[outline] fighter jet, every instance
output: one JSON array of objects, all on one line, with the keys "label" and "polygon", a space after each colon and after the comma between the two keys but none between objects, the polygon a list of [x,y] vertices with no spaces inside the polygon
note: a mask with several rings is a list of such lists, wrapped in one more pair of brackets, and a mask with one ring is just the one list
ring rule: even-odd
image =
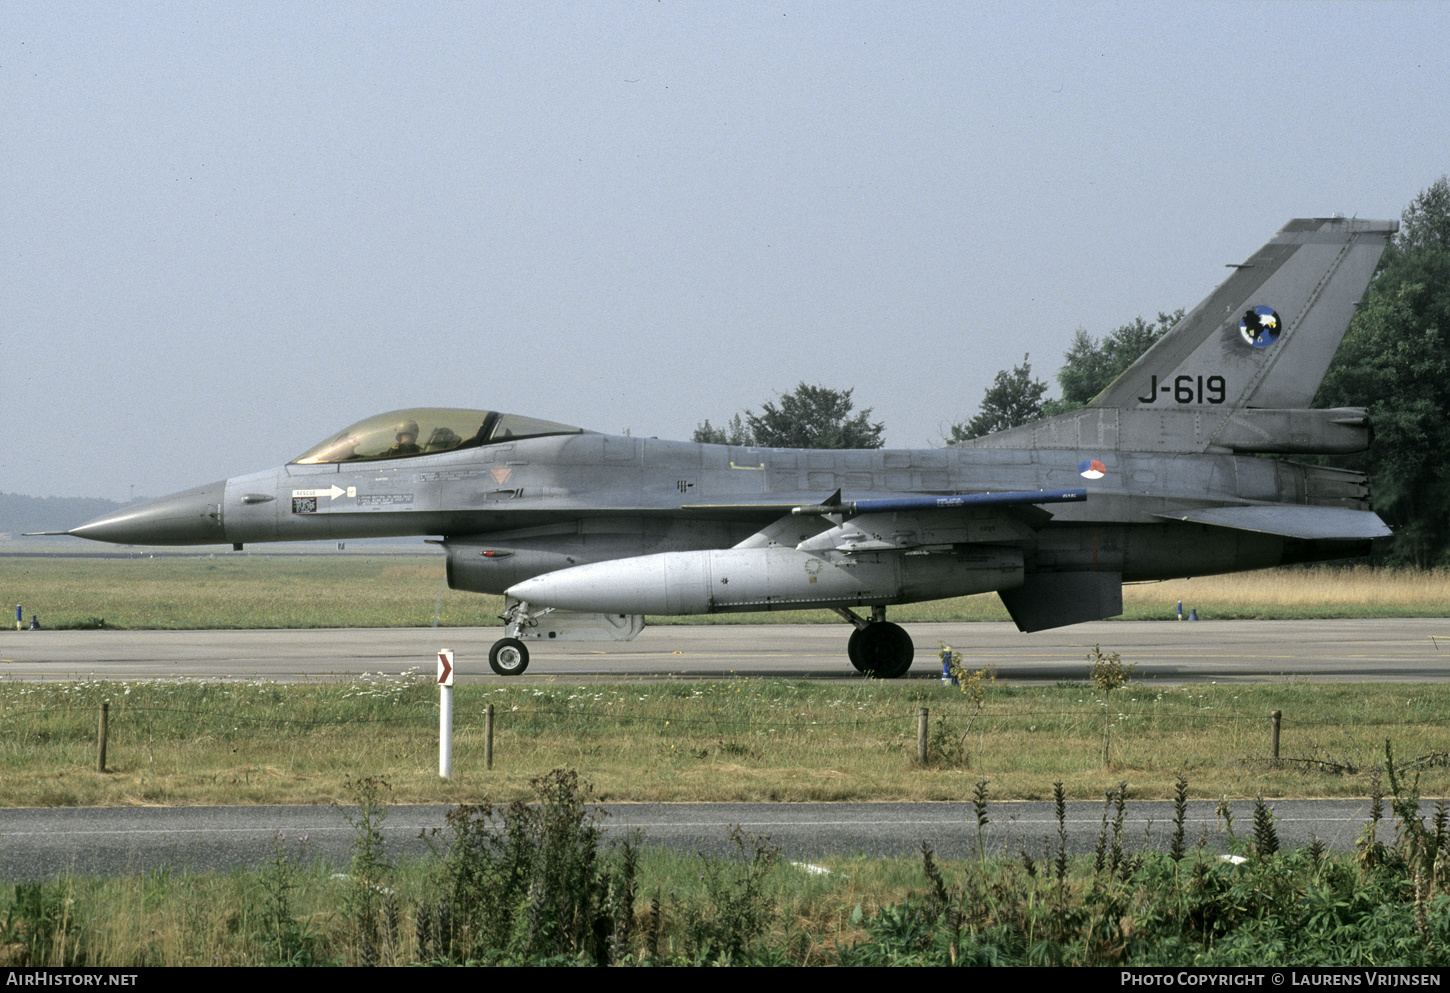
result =
[{"label": "fighter jet", "polygon": [[1356,452],[1368,446],[1372,431],[1365,409],[1307,409],[1397,222],[1334,218],[1291,221],[1085,408],[944,449],[796,450],[711,445],[609,435],[526,416],[474,409],[410,409],[381,414],[352,425],[276,468],[217,482],[103,516],[64,533],[93,540],[143,545],[190,545],[427,535],[445,551],[447,581],[453,589],[504,595],[504,636],[491,647],[490,666],[500,676],[525,672],[532,640],[629,640],[640,632],[645,616],[824,608],[852,625],[846,656],[862,674],[890,679],[907,673],[915,651],[908,633],[885,617],[890,605],[996,591],[1020,630],[1028,632],[1121,614],[1123,583],[1196,576],[1360,555],[1389,530],[1370,508],[1370,481],[1360,473],[1261,456]]}]

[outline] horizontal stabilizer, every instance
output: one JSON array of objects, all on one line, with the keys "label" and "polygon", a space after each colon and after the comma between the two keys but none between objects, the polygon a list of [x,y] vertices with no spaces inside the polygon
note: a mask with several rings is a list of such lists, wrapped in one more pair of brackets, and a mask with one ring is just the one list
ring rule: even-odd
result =
[{"label": "horizontal stabilizer", "polygon": [[1306,540],[1364,540],[1391,536],[1391,529],[1373,512],[1336,507],[1265,505],[1259,506],[1221,507],[1156,515],[1164,519],[1191,522]]}]

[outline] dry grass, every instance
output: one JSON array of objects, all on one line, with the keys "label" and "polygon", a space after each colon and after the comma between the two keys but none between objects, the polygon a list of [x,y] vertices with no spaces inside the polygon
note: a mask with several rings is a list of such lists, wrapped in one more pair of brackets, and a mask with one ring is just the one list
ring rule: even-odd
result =
[{"label": "dry grass", "polygon": [[1277,569],[1128,586],[1124,588],[1125,616],[1134,619],[1167,616],[1181,600],[1185,612],[1196,607],[1201,617],[1245,619],[1273,618],[1444,616],[1450,613],[1450,572],[1443,570],[1390,569],[1360,566]]}]

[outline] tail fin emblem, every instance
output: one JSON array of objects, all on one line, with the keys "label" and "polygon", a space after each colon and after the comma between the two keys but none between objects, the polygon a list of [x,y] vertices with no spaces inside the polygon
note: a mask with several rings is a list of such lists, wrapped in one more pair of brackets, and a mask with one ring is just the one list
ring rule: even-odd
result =
[{"label": "tail fin emblem", "polygon": [[1274,343],[1280,335],[1282,328],[1282,323],[1278,314],[1270,307],[1261,305],[1253,307],[1246,311],[1240,321],[1240,333],[1246,343],[1254,347],[1263,348]]}]

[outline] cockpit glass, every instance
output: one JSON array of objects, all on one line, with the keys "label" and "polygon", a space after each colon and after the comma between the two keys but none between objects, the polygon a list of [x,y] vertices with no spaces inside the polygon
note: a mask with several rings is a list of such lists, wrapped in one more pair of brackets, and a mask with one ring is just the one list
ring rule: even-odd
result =
[{"label": "cockpit glass", "polygon": [[297,464],[318,464],[389,459],[438,453],[490,444],[505,440],[553,435],[582,433],[582,429],[549,421],[488,411],[450,408],[416,408],[377,415],[359,422],[305,452],[292,461]]}]

